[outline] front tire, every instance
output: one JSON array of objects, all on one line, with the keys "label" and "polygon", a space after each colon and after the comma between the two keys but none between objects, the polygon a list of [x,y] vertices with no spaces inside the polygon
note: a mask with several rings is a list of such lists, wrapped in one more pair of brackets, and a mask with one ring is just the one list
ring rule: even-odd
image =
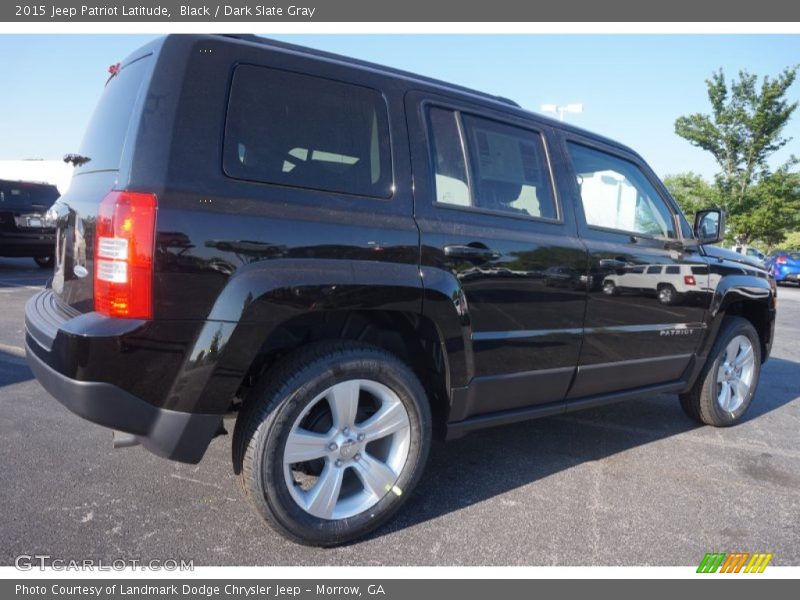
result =
[{"label": "front tire", "polygon": [[699,422],[718,427],[730,426],[740,422],[751,403],[759,380],[761,363],[761,346],[757,332],[749,321],[740,317],[728,317],[723,321],[718,337],[694,387],[686,394],[680,396],[681,406],[687,415]]},{"label": "front tire", "polygon": [[422,474],[429,450],[432,431],[430,409],[423,387],[409,367],[392,354],[364,343],[342,342],[321,342],[297,351],[267,373],[253,391],[237,421],[233,439],[234,463],[247,499],[272,528],[292,541],[315,546],[335,546],[360,538],[384,524],[400,509]]}]

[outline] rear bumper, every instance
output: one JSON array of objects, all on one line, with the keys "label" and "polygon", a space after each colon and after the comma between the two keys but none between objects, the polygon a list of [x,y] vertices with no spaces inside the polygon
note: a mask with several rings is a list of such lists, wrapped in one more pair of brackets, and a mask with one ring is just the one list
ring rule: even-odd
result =
[{"label": "rear bumper", "polygon": [[[69,320],[70,315],[60,312],[54,303],[51,289],[35,294],[26,305],[26,355],[32,371],[43,387],[62,404],[75,414],[102,426],[134,435],[143,446],[157,455],[182,462],[195,463],[201,459],[210,441],[221,427],[222,415],[184,412],[157,406],[109,382],[86,380],[62,372],[58,366],[71,363],[64,356],[64,352],[74,345],[60,342],[59,338],[71,337],[60,328]],[[126,357],[121,353],[118,357],[122,362]],[[78,373],[87,369],[77,369]]]},{"label": "rear bumper", "polygon": [[0,234],[0,256],[13,257],[33,257],[50,255],[54,253],[55,245],[55,237],[54,233],[8,233],[4,232]]},{"label": "rear bumper", "polygon": [[781,282],[786,281],[791,282],[800,283],[800,272],[775,272],[774,276],[776,280]]}]

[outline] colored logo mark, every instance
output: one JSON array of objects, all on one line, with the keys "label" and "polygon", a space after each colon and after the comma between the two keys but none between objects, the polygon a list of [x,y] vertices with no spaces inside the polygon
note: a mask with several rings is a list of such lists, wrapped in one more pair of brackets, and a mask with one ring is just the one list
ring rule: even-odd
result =
[{"label": "colored logo mark", "polygon": [[773,557],[773,553],[706,553],[703,559],[697,569],[696,573],[763,573]]}]

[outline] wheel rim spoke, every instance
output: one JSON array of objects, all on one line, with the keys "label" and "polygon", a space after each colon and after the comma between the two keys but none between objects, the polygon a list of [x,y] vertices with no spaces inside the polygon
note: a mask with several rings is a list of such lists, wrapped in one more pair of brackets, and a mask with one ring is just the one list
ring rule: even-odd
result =
[{"label": "wheel rim spoke", "polygon": [[287,440],[284,455],[284,461],[289,464],[294,464],[317,459],[326,455],[326,445],[328,441],[328,436],[324,434],[313,433],[299,428],[291,432]]},{"label": "wheel rim spoke", "polygon": [[328,462],[324,468],[318,480],[312,489],[307,492],[308,496],[307,510],[313,514],[317,515],[324,518],[330,518],[333,514],[335,508],[340,495],[343,478],[344,469],[338,468]]},{"label": "wheel rim spoke", "polygon": [[726,362],[730,364],[734,361],[740,349],[740,343],[738,338],[734,338],[728,345],[726,348]]},{"label": "wheel rim spoke", "polygon": [[384,463],[364,453],[359,461],[355,465],[355,471],[364,486],[365,490],[375,497],[380,498],[392,489],[397,479],[395,473]]},{"label": "wheel rim spoke", "polygon": [[721,392],[718,400],[721,407],[725,410],[727,410],[731,400],[731,387],[727,381],[722,384]]},{"label": "wheel rim spoke", "polygon": [[328,399],[332,414],[334,427],[340,429],[353,426],[356,417],[360,391],[360,383],[356,380],[350,380],[335,385],[329,390]]},{"label": "wheel rim spoke", "polygon": [[405,428],[409,427],[409,423],[407,414],[403,406],[398,403],[391,403],[384,406],[376,413],[366,421],[360,424],[357,429],[359,433],[363,433],[369,441],[377,440],[392,434]]},{"label": "wheel rim spoke", "polygon": [[752,346],[746,345],[741,348],[739,353],[734,361],[734,366],[738,367],[742,367],[752,362],[754,357],[753,350]]},{"label": "wheel rim spoke", "polygon": [[733,386],[736,392],[736,405],[737,407],[743,403],[749,392],[749,386],[746,382],[741,379],[737,379],[733,382]]}]

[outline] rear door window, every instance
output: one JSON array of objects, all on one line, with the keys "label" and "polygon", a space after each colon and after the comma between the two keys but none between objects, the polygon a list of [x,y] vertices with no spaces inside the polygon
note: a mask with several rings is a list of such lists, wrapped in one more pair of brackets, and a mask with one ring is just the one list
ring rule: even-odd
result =
[{"label": "rear door window", "polygon": [[378,91],[364,87],[316,77],[249,65],[240,65],[235,70],[229,100],[225,134],[223,165],[226,175],[238,179],[371,197],[388,198],[393,193],[388,119],[385,100]]},{"label": "rear door window", "polygon": [[468,207],[501,213],[556,220],[557,214],[543,141],[540,133],[492,120],[432,106],[428,111],[437,203]]},{"label": "rear door window", "polygon": [[436,196],[436,202],[460,206],[471,206],[471,198],[459,123],[455,112],[439,108],[432,108],[428,114],[429,124],[431,131],[431,148],[434,165]]}]

